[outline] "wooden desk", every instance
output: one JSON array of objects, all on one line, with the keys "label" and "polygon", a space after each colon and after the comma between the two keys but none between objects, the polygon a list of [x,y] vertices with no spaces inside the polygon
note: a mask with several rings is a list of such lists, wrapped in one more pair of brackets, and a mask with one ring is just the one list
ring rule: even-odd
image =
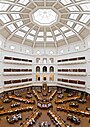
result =
[{"label": "wooden desk", "polygon": [[32,100],[25,99],[21,97],[16,97],[14,94],[13,96],[9,96],[10,99],[12,99],[22,102],[26,103],[24,102],[34,104],[35,102],[36,101]]},{"label": "wooden desk", "polygon": [[28,106],[23,108],[21,107],[22,108],[17,108],[13,109],[5,110],[0,111],[0,115],[4,115],[13,113],[26,111],[31,110],[34,108],[30,106]]},{"label": "wooden desk", "polygon": [[39,111],[35,111],[31,116],[28,121],[27,121],[21,126],[24,127],[28,127],[30,122],[32,122],[33,118],[35,120],[39,115],[40,112]]},{"label": "wooden desk", "polygon": [[66,124],[61,120],[63,119],[58,118],[53,112],[49,111],[48,113],[51,115],[56,122],[57,123],[62,127],[67,127]]},{"label": "wooden desk", "polygon": [[49,100],[52,100],[57,91],[58,90],[54,90],[54,92],[50,95]]},{"label": "wooden desk", "polygon": [[79,96],[75,96],[73,97],[66,98],[55,100],[56,105],[57,104],[62,103],[70,101],[75,100],[81,97]]},{"label": "wooden desk", "polygon": [[32,91],[34,95],[38,100],[42,100],[42,99],[34,89],[33,91]]},{"label": "wooden desk", "polygon": [[90,116],[90,112],[88,111],[84,111],[79,109],[73,108],[62,106],[58,106],[57,109],[58,110],[69,112],[73,113],[77,113],[78,114],[79,113],[81,115]]}]

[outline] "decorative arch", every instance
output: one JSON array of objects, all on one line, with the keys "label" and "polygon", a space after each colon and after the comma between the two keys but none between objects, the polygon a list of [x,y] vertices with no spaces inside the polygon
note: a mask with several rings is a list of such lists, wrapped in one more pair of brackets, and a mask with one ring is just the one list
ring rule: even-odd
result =
[{"label": "decorative arch", "polygon": [[50,72],[54,72],[54,67],[52,66],[50,66],[49,70]]},{"label": "decorative arch", "polygon": [[47,67],[45,65],[43,68],[43,72],[47,72]]},{"label": "decorative arch", "polygon": [[38,65],[36,68],[36,72],[40,72],[40,67]]}]

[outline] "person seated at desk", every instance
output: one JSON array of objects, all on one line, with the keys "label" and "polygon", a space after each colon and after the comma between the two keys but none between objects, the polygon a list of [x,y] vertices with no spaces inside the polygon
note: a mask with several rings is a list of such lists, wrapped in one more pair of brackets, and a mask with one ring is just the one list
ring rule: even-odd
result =
[{"label": "person seated at desk", "polygon": [[62,94],[61,94],[56,96],[60,99],[61,99],[65,96]]},{"label": "person seated at desk", "polygon": [[11,104],[11,108],[18,107],[20,106],[20,102],[16,102],[18,103]]},{"label": "person seated at desk", "polygon": [[0,110],[3,110],[4,108],[1,104],[0,106]]},{"label": "person seated at desk", "polygon": [[68,105],[71,107],[73,107],[78,108],[79,106],[79,104],[74,102],[72,102]]},{"label": "person seated at desk", "polygon": [[86,99],[82,99],[80,98],[76,100],[80,103],[86,103]]},{"label": "person seated at desk", "polygon": [[7,98],[3,100],[3,103],[10,103],[12,100],[8,98]]},{"label": "person seated at desk", "polygon": [[16,93],[15,96],[18,97],[22,97],[22,95],[18,93]]},{"label": "person seated at desk", "polygon": [[73,93],[68,93],[67,97],[73,97]]}]

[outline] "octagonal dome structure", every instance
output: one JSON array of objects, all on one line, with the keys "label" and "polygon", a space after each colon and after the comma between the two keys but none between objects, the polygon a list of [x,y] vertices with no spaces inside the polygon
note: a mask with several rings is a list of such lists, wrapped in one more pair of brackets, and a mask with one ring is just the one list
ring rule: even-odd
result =
[{"label": "octagonal dome structure", "polygon": [[33,21],[38,24],[42,26],[48,26],[53,24],[57,21],[58,17],[58,15],[54,10],[50,9],[39,9],[35,11],[32,15]]}]

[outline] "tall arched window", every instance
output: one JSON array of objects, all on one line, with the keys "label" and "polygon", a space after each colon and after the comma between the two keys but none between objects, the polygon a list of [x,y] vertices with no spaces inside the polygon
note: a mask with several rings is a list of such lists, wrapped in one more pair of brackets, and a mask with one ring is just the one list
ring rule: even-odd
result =
[{"label": "tall arched window", "polygon": [[45,65],[43,68],[43,72],[47,72],[47,67]]},{"label": "tall arched window", "polygon": [[40,72],[40,67],[38,65],[36,68],[36,72]]},{"label": "tall arched window", "polygon": [[54,72],[54,68],[55,67],[51,66],[49,71],[52,72]]}]

